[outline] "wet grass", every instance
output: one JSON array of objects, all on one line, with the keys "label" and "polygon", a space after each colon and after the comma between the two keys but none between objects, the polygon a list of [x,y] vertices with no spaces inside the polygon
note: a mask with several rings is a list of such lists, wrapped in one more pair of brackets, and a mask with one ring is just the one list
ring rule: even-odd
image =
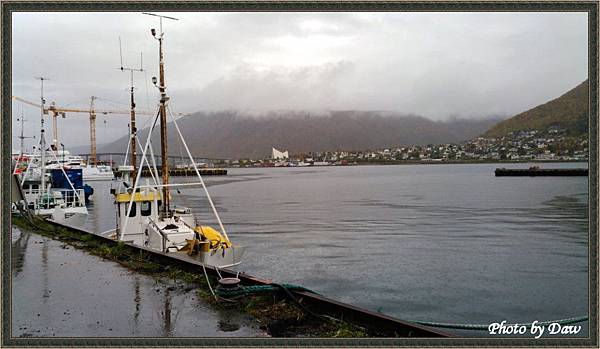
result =
[{"label": "wet grass", "polygon": [[[293,301],[279,293],[249,295],[233,300],[216,300],[210,290],[204,274],[190,272],[173,265],[166,265],[158,263],[152,259],[152,254],[129,246],[121,242],[108,241],[104,238],[85,233],[78,232],[49,223],[39,218],[28,218],[17,215],[12,215],[12,224],[50,238],[61,241],[95,255],[112,260],[130,269],[158,278],[166,278],[195,286],[198,297],[210,305],[217,311],[229,311],[234,310],[250,315],[259,323],[259,327],[274,337],[361,337],[374,336],[365,329],[346,322],[324,317],[313,313],[301,304],[302,300]],[[216,286],[218,281],[215,277],[208,275],[210,285]]]}]

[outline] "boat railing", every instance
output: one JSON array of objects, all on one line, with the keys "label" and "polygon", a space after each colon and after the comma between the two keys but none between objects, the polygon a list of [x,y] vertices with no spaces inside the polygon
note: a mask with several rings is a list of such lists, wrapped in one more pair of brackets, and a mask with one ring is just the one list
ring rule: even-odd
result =
[{"label": "boat railing", "polygon": [[85,206],[85,194],[84,189],[78,189],[74,190],[68,189],[61,189],[60,192],[64,201],[65,207],[81,207]]},{"label": "boat railing", "polygon": [[23,191],[25,195],[32,195],[39,196],[41,193],[41,189],[37,188],[24,188]]}]

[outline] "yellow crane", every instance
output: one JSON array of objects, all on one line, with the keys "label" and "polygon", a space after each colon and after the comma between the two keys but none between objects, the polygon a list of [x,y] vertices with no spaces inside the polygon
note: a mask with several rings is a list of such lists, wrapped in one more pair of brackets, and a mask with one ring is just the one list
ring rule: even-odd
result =
[{"label": "yellow crane", "polygon": [[[131,110],[117,110],[95,109],[94,102],[99,97],[91,96],[90,109],[84,109],[58,107],[53,101],[48,108],[44,108],[43,113],[47,116],[51,111],[52,115],[53,135],[53,144],[56,150],[59,144],[58,137],[58,131],[57,120],[58,116],[65,118],[67,113],[84,113],[89,114],[90,128],[90,152],[89,163],[95,165],[96,163],[96,114],[111,115],[130,115]],[[12,96],[13,101],[14,100],[34,107],[41,108],[39,104],[16,96]],[[136,111],[136,114],[141,115],[155,115],[156,113],[145,111]],[[176,113],[175,116],[187,116],[192,115],[189,113]]]}]

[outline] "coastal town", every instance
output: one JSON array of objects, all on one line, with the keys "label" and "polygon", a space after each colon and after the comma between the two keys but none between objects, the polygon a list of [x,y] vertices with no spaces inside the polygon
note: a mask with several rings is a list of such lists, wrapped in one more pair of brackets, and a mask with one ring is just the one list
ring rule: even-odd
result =
[{"label": "coastal town", "polygon": [[270,157],[260,159],[213,160],[212,165],[226,167],[293,167],[316,166],[335,166],[369,164],[433,163],[440,162],[513,162],[536,161],[587,161],[589,154],[588,140],[586,136],[570,136],[564,128],[552,127],[545,132],[534,130],[512,132],[500,138],[489,138],[477,137],[462,143],[431,144],[425,145],[398,146],[381,149],[354,151],[344,150],[290,154],[286,151],[280,151],[274,148]]}]

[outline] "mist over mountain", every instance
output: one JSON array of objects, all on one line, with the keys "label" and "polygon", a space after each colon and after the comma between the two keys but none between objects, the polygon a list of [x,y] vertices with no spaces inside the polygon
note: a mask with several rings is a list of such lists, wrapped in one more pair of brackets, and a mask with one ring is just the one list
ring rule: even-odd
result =
[{"label": "mist over mountain", "polygon": [[[270,156],[272,147],[284,150],[289,150],[290,154],[305,153],[319,151],[349,150],[362,150],[404,145],[417,145],[461,142],[472,138],[482,133],[501,120],[500,116],[474,120],[453,118],[447,121],[433,121],[423,117],[392,112],[366,111],[336,111],[324,112],[302,111],[275,111],[259,113],[236,111],[221,111],[219,112],[199,112],[189,116],[180,118],[177,122],[191,151],[194,156],[213,158],[261,158]],[[173,155],[185,155],[185,150],[177,138],[175,127],[170,124],[168,129],[169,143],[169,153]],[[98,152],[125,152],[128,139],[124,137],[112,143],[98,146]],[[156,153],[159,142],[158,129],[153,136],[153,142]],[[139,133],[143,144],[148,131],[142,129]]]}]

